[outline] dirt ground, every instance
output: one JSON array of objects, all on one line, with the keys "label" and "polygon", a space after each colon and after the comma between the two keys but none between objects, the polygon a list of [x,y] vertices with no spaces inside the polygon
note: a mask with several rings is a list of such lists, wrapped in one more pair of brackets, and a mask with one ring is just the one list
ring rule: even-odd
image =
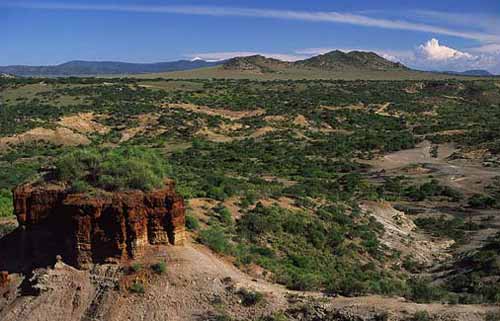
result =
[{"label": "dirt ground", "polygon": [[[391,202],[396,207],[407,208],[416,213],[412,215],[414,219],[418,217],[439,217],[443,215],[449,218],[456,217],[476,223],[484,227],[476,231],[466,231],[466,241],[451,248],[441,248],[442,256],[451,255],[458,256],[476,249],[482,245],[490,237],[500,232],[500,216],[497,209],[478,209],[470,208],[467,204],[467,199],[474,194],[482,193],[495,177],[500,176],[500,168],[484,166],[479,158],[463,159],[454,157],[458,151],[452,144],[443,144],[438,146],[438,157],[431,157],[431,150],[432,146],[429,142],[425,141],[413,149],[405,150],[385,155],[377,159],[362,162],[372,165],[372,172],[376,178],[404,175],[414,182],[428,181],[432,178],[438,180],[440,184],[451,187],[461,192],[464,196],[463,200],[458,202],[446,201],[431,201],[413,202],[409,201]],[[486,216],[490,219],[486,225],[483,220]],[[414,253],[422,254],[426,251],[419,251]],[[431,239],[430,234],[426,238]]]},{"label": "dirt ground", "polygon": [[[228,260],[213,253],[203,246],[189,241],[183,246],[153,246],[148,254],[135,262],[141,264],[142,270],[130,274],[126,272],[127,263],[122,271],[115,266],[99,266],[90,271],[78,271],[61,263],[57,264],[55,268],[39,273],[36,286],[41,290],[39,296],[28,295],[12,298],[6,303],[0,300],[0,320],[5,321],[60,321],[74,320],[79,321],[97,320],[114,321],[123,320],[140,321],[144,320],[153,321],[210,320],[210,316],[225,314],[243,320],[254,320],[273,311],[283,311],[295,304],[319,304],[329,311],[348,311],[362,317],[384,312],[392,316],[392,320],[401,320],[418,311],[424,310],[440,316],[441,320],[474,321],[484,320],[484,313],[499,308],[473,305],[464,305],[418,304],[407,302],[401,298],[390,298],[375,296],[350,298],[342,297],[331,298],[317,292],[303,292],[289,291],[282,286],[249,276],[239,270]],[[243,305],[237,291],[243,288],[250,291],[257,291],[263,294],[264,300],[253,307]],[[151,263],[166,261],[167,271],[161,275],[152,272],[149,267]],[[139,280],[144,284],[144,293],[131,293],[125,286]],[[373,320],[368,318],[351,320]]]},{"label": "dirt ground", "polygon": [[232,120],[238,120],[244,118],[258,116],[264,114],[265,112],[263,109],[257,108],[255,110],[247,111],[235,111],[222,108],[213,108],[191,104],[163,104],[162,107],[165,108],[177,108],[204,114],[214,116],[218,116]]},{"label": "dirt ground", "polygon": [[445,144],[439,145],[437,158],[432,157],[430,152],[432,145],[427,141],[425,141],[413,149],[405,150],[389,154],[377,159],[363,162],[373,166],[377,170],[383,170],[389,173],[399,173],[404,172],[406,168],[416,165],[420,165],[432,173],[432,175],[442,183],[458,190],[469,196],[483,191],[484,187],[490,184],[493,178],[500,175],[500,169],[484,167],[480,161],[468,160],[451,160],[450,157],[458,150],[451,144]]},{"label": "dirt ground", "polygon": [[77,146],[90,144],[90,141],[88,137],[79,133],[75,132],[68,128],[64,127],[58,127],[54,129],[51,129],[39,127],[17,135],[0,138],[0,149],[5,149],[12,145],[16,145],[42,141],[52,143],[56,145]]}]

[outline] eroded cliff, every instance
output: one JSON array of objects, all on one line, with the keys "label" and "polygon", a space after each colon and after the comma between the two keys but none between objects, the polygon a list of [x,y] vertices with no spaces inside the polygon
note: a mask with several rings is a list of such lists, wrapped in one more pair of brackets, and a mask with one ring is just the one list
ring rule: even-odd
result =
[{"label": "eroded cliff", "polygon": [[104,192],[93,195],[81,193],[72,193],[64,184],[26,184],[18,186],[13,190],[14,202],[14,211],[19,223],[19,227],[15,234],[17,241],[17,252],[22,262],[30,261],[35,265],[51,264],[56,255],[61,255],[64,261],[79,268],[85,268],[94,263],[116,263],[142,255],[146,247],[151,244],[181,244],[184,239],[184,205],[183,198],[175,192],[174,183],[168,180],[164,188],[150,192],[130,191],[110,193]]}]

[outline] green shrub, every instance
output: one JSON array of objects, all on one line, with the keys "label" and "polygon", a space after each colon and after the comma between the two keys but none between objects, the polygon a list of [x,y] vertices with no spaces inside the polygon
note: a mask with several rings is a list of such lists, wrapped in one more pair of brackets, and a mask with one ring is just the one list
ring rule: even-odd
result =
[{"label": "green shrub", "polygon": [[134,263],[130,265],[130,271],[131,273],[135,273],[139,272],[143,268],[141,264],[139,263]]},{"label": "green shrub", "polygon": [[91,186],[86,182],[82,180],[76,179],[78,180],[73,181],[71,187],[71,191],[74,193],[83,193],[89,191],[91,188]]},{"label": "green shrub", "polygon": [[474,194],[476,195],[471,196],[468,201],[469,206],[476,208],[483,209],[493,207],[496,205],[496,201],[494,198],[487,196],[478,194]]},{"label": "green shrub", "polygon": [[250,291],[246,289],[243,288],[238,291],[238,294],[240,297],[244,306],[253,306],[263,301],[263,297],[262,293],[255,291]]},{"label": "green shrub", "polygon": [[199,236],[201,242],[209,247],[213,250],[219,253],[228,254],[232,252],[232,247],[223,229],[219,226],[214,225],[202,231]]},{"label": "green shrub", "polygon": [[136,281],[129,287],[129,291],[133,293],[140,294],[144,294],[145,292],[145,288],[141,281]]},{"label": "green shrub", "polygon": [[73,191],[85,191],[92,187],[111,191],[120,190],[137,189],[147,191],[163,186],[164,178],[171,174],[171,169],[159,156],[150,149],[135,147],[128,148],[106,149],[81,149],[70,152],[59,157],[55,162],[56,170],[56,176],[59,180],[64,181],[71,182]]},{"label": "green shrub", "polygon": [[9,190],[5,189],[0,189],[0,217],[8,217],[13,215],[13,205],[12,194]]},{"label": "green shrub", "polygon": [[232,224],[233,222],[232,216],[231,213],[225,206],[221,205],[222,206],[215,207],[214,210],[218,215],[220,221],[223,225],[228,226]]},{"label": "green shrub", "polygon": [[160,274],[164,274],[166,271],[167,270],[166,263],[162,261],[163,262],[159,262],[152,265],[151,268],[155,273]]},{"label": "green shrub", "polygon": [[407,298],[418,303],[428,303],[440,300],[446,296],[446,292],[441,288],[434,286],[430,284],[431,280],[424,278],[417,277],[409,280],[408,285],[408,289]]},{"label": "green shrub", "polygon": [[430,321],[431,319],[431,318],[428,312],[423,310],[422,311],[418,311],[414,313],[414,314],[409,321]]},{"label": "green shrub", "polygon": [[193,231],[198,230],[199,226],[199,222],[197,218],[195,217],[190,215],[186,215],[186,218],[185,225],[188,230]]},{"label": "green shrub", "polygon": [[436,236],[441,237],[447,237],[452,239],[458,242],[463,241],[465,234],[466,225],[463,219],[459,218],[448,219],[445,215],[442,215],[438,217],[421,217],[416,219],[415,223],[418,227],[430,232]]},{"label": "green shrub", "polygon": [[436,179],[433,179],[429,182],[427,182],[419,186],[410,186],[405,189],[405,195],[411,199],[418,201],[422,201],[431,197],[437,197],[439,196],[446,197],[455,202],[459,201],[463,198],[463,194],[459,191],[452,188],[448,186],[444,186],[440,185]]}]

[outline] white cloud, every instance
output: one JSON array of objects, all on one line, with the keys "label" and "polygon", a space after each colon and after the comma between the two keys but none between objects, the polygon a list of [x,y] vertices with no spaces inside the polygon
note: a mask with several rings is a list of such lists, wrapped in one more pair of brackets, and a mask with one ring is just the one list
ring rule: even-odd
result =
[{"label": "white cloud", "polygon": [[379,18],[374,18],[369,16],[349,13],[336,12],[306,11],[276,10],[210,6],[184,6],[162,5],[164,6],[152,5],[148,6],[142,5],[85,4],[64,3],[17,2],[3,2],[0,6],[9,7],[55,10],[102,11],[156,13],[185,14],[193,15],[226,16],[253,17],[306,21],[315,22],[327,22],[348,24],[369,27],[375,27],[387,29],[407,30],[452,36],[484,42],[500,42],[500,36],[496,33],[478,32],[478,31],[449,28],[423,23],[419,23],[401,20],[395,20]]},{"label": "white cloud", "polygon": [[433,38],[425,43],[417,47],[412,55],[395,55],[396,60],[410,67],[423,70],[450,71],[462,71],[474,69],[485,69],[494,72],[500,71],[500,53],[480,53],[479,51],[472,53],[457,49],[444,45],[440,44],[439,40]]},{"label": "white cloud", "polygon": [[458,50],[442,45],[441,46],[437,39],[434,38],[421,45],[418,47],[420,54],[426,59],[436,61],[447,61],[451,59],[474,59],[475,57],[468,53],[462,52]]},{"label": "white cloud", "polygon": [[496,14],[466,13],[421,10],[407,11],[407,14],[409,16],[422,18],[429,22],[458,26],[466,26],[489,33],[498,35],[500,32],[500,20]]},{"label": "white cloud", "polygon": [[483,45],[483,46],[471,48],[470,51],[479,53],[492,54],[500,54],[500,44],[486,44],[488,45]]}]

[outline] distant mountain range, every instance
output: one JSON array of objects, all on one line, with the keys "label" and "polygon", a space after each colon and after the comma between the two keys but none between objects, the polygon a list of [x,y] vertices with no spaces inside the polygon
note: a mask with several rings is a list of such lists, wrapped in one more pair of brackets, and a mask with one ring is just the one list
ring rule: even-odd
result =
[{"label": "distant mountain range", "polygon": [[179,61],[152,63],[131,63],[107,61],[102,62],[80,61],[72,61],[58,65],[48,66],[28,66],[22,65],[0,66],[0,73],[21,76],[49,77],[62,76],[82,76],[105,75],[132,74],[153,73],[177,71],[188,70],[219,65],[224,62],[209,62],[201,60],[179,60]]},{"label": "distant mountain range", "polygon": [[490,71],[484,70],[479,69],[477,70],[469,70],[461,72],[451,71],[446,71],[442,73],[444,73],[454,75],[473,76],[483,76],[488,77],[493,76],[495,75],[489,72]]},{"label": "distant mountain range", "polygon": [[[20,76],[50,77],[63,76],[93,76],[112,75],[151,74],[189,71],[193,70],[193,78],[201,73],[209,76],[230,78],[235,76],[270,77],[277,75],[282,78],[289,76],[293,78],[310,77],[322,78],[343,75],[349,75],[362,78],[368,73],[382,75],[387,73],[396,74],[414,75],[422,72],[408,68],[400,63],[390,61],[372,52],[352,51],[348,53],[336,50],[306,59],[293,62],[284,61],[259,55],[232,58],[224,61],[209,62],[199,59],[154,63],[139,63],[74,61],[52,66],[25,66],[21,65],[0,67],[0,74]],[[462,72],[435,72],[443,77],[447,75],[466,76],[494,76],[486,70],[470,70]]]}]

